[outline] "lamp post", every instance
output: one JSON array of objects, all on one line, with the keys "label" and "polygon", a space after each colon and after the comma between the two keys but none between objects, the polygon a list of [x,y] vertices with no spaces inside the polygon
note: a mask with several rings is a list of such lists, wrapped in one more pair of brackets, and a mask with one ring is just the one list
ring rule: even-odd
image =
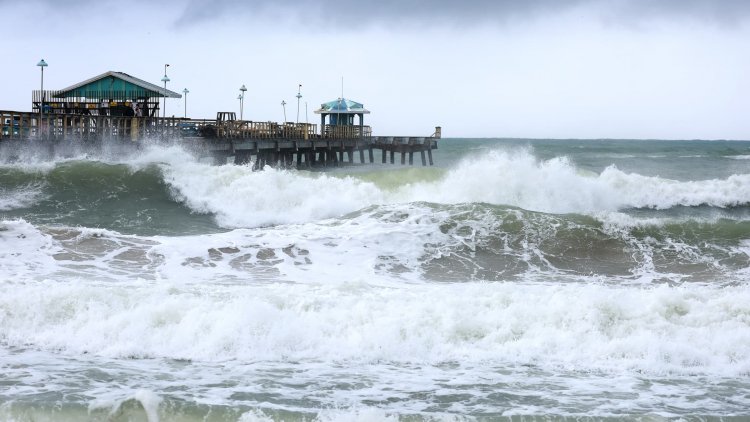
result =
[{"label": "lamp post", "polygon": [[286,116],[285,107],[286,103],[283,99],[281,103],[283,109],[284,119],[284,123],[286,123]]},{"label": "lamp post", "polygon": [[44,110],[44,102],[43,79],[43,74],[44,68],[48,66],[44,59],[41,59],[36,65],[40,67],[41,73],[41,80],[40,93],[41,97],[40,104],[40,118],[38,130],[39,130],[38,134],[41,135],[41,129]]},{"label": "lamp post", "polygon": [[184,98],[184,117],[186,118],[187,97],[187,95],[189,92],[190,91],[186,88],[182,91],[185,97]]},{"label": "lamp post", "polygon": [[306,121],[306,124],[309,124],[308,115],[308,109],[307,102],[305,102]]},{"label": "lamp post", "polygon": [[297,116],[296,123],[299,124],[299,116],[300,104],[300,100],[302,97],[300,90],[301,92],[301,84],[299,84],[298,87],[298,92],[296,96],[297,100]]},{"label": "lamp post", "polygon": [[170,65],[165,63],[164,68],[164,77],[161,79],[164,83],[163,104],[163,116],[165,119],[166,115],[166,102],[167,90],[166,88],[167,84],[170,80],[168,76],[167,75],[167,69]]},{"label": "lamp post", "polygon": [[242,111],[242,95],[238,95],[237,97],[237,101],[238,99],[240,103],[240,114]]},{"label": "lamp post", "polygon": [[240,120],[243,120],[244,97],[245,93],[247,90],[246,86],[243,84],[239,90],[241,91],[240,100]]}]

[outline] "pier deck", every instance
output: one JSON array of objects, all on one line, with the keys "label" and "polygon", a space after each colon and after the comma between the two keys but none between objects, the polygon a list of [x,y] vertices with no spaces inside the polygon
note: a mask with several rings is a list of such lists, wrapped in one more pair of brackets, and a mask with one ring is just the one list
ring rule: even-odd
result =
[{"label": "pier deck", "polygon": [[375,150],[380,150],[380,162],[395,164],[395,155],[400,153],[400,163],[414,165],[414,153],[420,153],[422,166],[433,165],[432,150],[437,148],[437,142],[440,137],[440,128],[429,137],[406,137],[372,136],[370,126],[326,126],[319,132],[316,124],[241,121],[228,118],[221,113],[214,120],[178,118],[107,116],[72,114],[45,114],[0,110],[0,141],[11,140],[40,140],[51,144],[77,142],[86,143],[116,140],[126,143],[139,143],[149,140],[167,140],[174,141],[202,154],[211,156],[216,164],[224,164],[233,157],[233,162],[239,164],[253,163],[258,169],[266,165],[285,167],[301,167],[337,165],[344,163],[355,163],[355,155],[359,155],[359,163],[375,162]]}]

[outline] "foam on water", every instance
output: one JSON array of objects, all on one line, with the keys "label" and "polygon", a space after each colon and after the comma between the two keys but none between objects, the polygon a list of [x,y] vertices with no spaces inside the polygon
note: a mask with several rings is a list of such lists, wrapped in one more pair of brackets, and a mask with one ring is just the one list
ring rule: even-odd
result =
[{"label": "foam on water", "polygon": [[10,220],[8,221],[0,221],[0,281],[13,283],[34,277],[43,277],[58,268],[53,255],[63,250],[58,243],[50,236],[43,233],[32,225],[23,220]]},{"label": "foam on water", "polygon": [[194,211],[216,213],[221,224],[230,227],[250,227],[259,225],[309,221],[321,218],[334,217],[376,204],[424,201],[447,204],[480,202],[520,207],[527,210],[557,213],[592,213],[633,208],[665,209],[677,206],[699,206],[729,207],[750,204],[750,174],[733,175],[726,179],[682,182],[658,177],[626,173],[611,165],[599,175],[580,171],[564,157],[540,161],[527,150],[506,151],[495,150],[475,159],[465,159],[437,181],[408,182],[399,188],[385,191],[368,182],[364,182],[352,177],[339,178],[330,176],[268,169],[262,172],[253,172],[246,166],[211,167],[187,161],[171,162],[165,169],[166,180]]},{"label": "foam on water", "polygon": [[44,196],[41,186],[26,186],[22,188],[9,190],[0,188],[0,212],[29,207],[41,200]]},{"label": "foam on water", "polygon": [[486,362],[591,371],[638,371],[651,374],[704,374],[747,377],[750,372],[750,290],[745,286],[714,288],[708,286],[629,288],[596,285],[537,285],[472,283],[441,285],[368,286],[360,283],[329,285],[274,284],[245,286],[142,284],[123,286],[93,285],[82,281],[78,283],[37,282],[2,286],[0,293],[0,337],[7,346],[57,350],[74,355],[88,354],[116,358],[164,358],[200,361],[253,361],[408,362],[434,364],[445,362],[477,363]]},{"label": "foam on water", "polygon": [[[370,173],[362,181],[356,174],[341,177],[335,174],[276,170],[270,168],[256,173],[248,166],[213,166],[197,161],[193,156],[177,147],[151,147],[137,155],[125,157],[124,162],[136,171],[158,163],[175,199],[183,203],[196,213],[214,214],[220,226],[229,228],[265,226],[275,224],[301,223],[340,216],[373,205],[424,201],[443,204],[482,203],[517,207],[538,212],[594,214],[636,208],[667,209],[680,206],[691,207],[702,205],[721,208],[747,205],[750,201],[750,174],[736,174],[723,179],[681,181],[624,172],[611,165],[599,174],[582,171],[564,157],[540,161],[529,149],[493,150],[476,157],[467,157],[436,180],[427,180],[413,175],[404,179],[400,185],[390,175],[384,175],[386,187],[380,189]],[[32,205],[41,198],[40,187],[15,190],[0,201],[0,210]],[[39,164],[24,164],[25,171],[40,171]],[[40,165],[48,170],[68,159]]]},{"label": "foam on water", "polygon": [[[126,419],[130,420],[138,417],[137,413],[141,408],[148,422],[160,422],[158,409],[163,399],[153,392],[148,390],[137,390],[126,396],[122,397],[114,397],[107,399],[101,397],[89,403],[88,410],[88,414],[106,413],[106,419],[111,420]],[[137,408],[132,405],[137,404]]]},{"label": "foam on water", "polygon": [[663,209],[679,206],[709,205],[719,207],[750,204],[750,174],[734,175],[726,179],[682,182],[656,177],[625,173],[613,166],[608,167],[599,175],[583,172],[576,168],[567,158],[561,157],[540,161],[527,150],[509,151],[495,150],[473,160],[465,160],[447,174],[443,180],[433,183],[423,183],[404,188],[398,198],[404,201],[422,200],[443,203],[486,202],[494,204],[515,206],[534,211],[558,213],[591,213],[605,211],[615,211],[625,208],[648,208]]},{"label": "foam on water", "polygon": [[22,220],[6,221],[0,239],[10,246],[0,256],[1,275],[10,280],[41,280],[53,278],[76,281],[80,278],[105,282],[150,280],[184,284],[203,283],[289,282],[326,284],[360,282],[370,285],[394,285],[440,281],[505,280],[533,282],[550,280],[573,282],[639,283],[696,281],[729,284],[741,283],[750,258],[742,246],[744,222],[695,223],[670,220],[635,219],[619,212],[597,216],[603,223],[588,217],[545,214],[476,204],[444,206],[414,203],[370,207],[342,218],[299,224],[234,230],[221,233],[178,236],[129,236],[105,229],[77,228],[38,228]]},{"label": "foam on water", "polygon": [[371,184],[358,182],[352,179],[340,179],[323,174],[307,175],[267,168],[260,172],[253,172],[246,166],[209,167],[202,165],[196,165],[170,169],[165,176],[167,182],[180,193],[186,204],[195,211],[215,214],[220,224],[226,227],[260,226],[271,224],[296,223],[337,216],[360,209],[374,203],[382,202],[382,193]]}]

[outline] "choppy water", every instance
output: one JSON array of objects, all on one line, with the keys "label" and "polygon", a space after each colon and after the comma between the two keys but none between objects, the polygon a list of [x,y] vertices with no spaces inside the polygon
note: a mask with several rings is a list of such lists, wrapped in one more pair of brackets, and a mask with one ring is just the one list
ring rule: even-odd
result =
[{"label": "choppy water", "polygon": [[750,415],[750,142],[442,139],[434,168],[369,165],[314,171],[252,170],[243,166],[210,166],[176,147],[151,147],[134,154],[75,155],[40,161],[31,152],[0,150],[0,420],[207,421],[551,420],[588,417],[617,420],[679,418],[746,420]]}]

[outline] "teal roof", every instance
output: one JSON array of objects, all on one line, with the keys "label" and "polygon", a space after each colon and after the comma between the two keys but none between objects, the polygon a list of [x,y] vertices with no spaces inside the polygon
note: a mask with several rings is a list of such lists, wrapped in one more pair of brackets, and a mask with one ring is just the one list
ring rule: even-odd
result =
[{"label": "teal roof", "polygon": [[362,103],[357,102],[343,98],[340,98],[321,104],[321,108],[314,113],[321,114],[339,113],[358,114],[368,114],[371,112],[365,109]]},{"label": "teal roof", "polygon": [[156,97],[179,98],[183,97],[180,94],[163,88],[122,72],[109,71],[59,91],[55,94],[55,98],[70,98],[83,97],[91,99],[106,99],[114,96],[121,100],[125,99],[134,100],[138,98],[154,98]]}]

